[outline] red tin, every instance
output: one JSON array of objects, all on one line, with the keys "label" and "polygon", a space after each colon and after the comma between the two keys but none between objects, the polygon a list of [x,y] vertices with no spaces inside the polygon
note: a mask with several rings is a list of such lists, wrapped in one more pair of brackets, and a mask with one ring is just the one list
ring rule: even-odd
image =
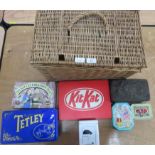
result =
[{"label": "red tin", "polygon": [[59,104],[59,119],[62,120],[75,120],[92,119],[96,119],[111,118],[111,105],[109,89],[109,84],[108,80],[90,80],[88,81],[67,81],[59,82],[58,86]]}]

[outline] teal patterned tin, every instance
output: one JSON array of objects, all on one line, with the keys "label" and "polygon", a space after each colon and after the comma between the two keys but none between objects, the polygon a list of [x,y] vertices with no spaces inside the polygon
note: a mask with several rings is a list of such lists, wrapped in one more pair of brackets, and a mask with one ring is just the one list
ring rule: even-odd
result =
[{"label": "teal patterned tin", "polygon": [[117,129],[117,130],[124,131],[131,130],[134,126],[134,119],[133,114],[131,110],[131,108],[129,104],[125,102],[121,103],[115,103],[112,108],[112,119],[113,127]]}]

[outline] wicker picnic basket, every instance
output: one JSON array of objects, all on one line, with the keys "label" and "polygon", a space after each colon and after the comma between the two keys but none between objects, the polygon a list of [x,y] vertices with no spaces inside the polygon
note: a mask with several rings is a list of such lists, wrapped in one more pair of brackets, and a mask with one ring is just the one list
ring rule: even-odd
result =
[{"label": "wicker picnic basket", "polygon": [[146,67],[145,57],[142,39],[140,22],[139,17],[139,11],[88,11],[84,10],[80,11],[71,10],[61,11],[56,10],[52,11],[48,10],[49,11],[37,11],[34,30],[34,36],[33,43],[31,60],[31,64],[45,74],[49,79],[60,80],[94,79],[98,79],[117,78],[127,77],[137,72],[140,72],[142,68]]}]

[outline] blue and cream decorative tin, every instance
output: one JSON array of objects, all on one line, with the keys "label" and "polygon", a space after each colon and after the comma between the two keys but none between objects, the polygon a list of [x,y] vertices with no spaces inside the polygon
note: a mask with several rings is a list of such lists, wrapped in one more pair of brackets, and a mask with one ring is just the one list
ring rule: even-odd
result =
[{"label": "blue and cream decorative tin", "polygon": [[131,108],[129,104],[124,102],[125,103],[115,103],[112,108],[112,121],[114,128],[117,128],[115,129],[123,131],[127,130],[131,130],[134,126],[134,118],[133,114],[131,110]]},{"label": "blue and cream decorative tin", "polygon": [[15,108],[55,108],[56,96],[56,89],[55,82],[16,82],[16,83],[14,87],[14,96],[12,102],[12,106]]},{"label": "blue and cream decorative tin", "polygon": [[58,116],[57,111],[58,110],[50,108],[52,109],[46,109],[20,110],[8,111],[4,111],[2,115],[2,126],[1,143],[4,144],[26,143],[35,142],[48,142],[57,140],[58,136]]}]

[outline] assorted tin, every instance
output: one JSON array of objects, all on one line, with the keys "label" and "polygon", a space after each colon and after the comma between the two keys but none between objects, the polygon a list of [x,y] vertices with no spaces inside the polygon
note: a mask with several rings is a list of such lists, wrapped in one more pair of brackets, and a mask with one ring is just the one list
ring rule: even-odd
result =
[{"label": "assorted tin", "polygon": [[112,119],[113,127],[116,128],[116,129],[121,131],[130,130],[134,127],[134,119],[133,114],[131,110],[131,108],[129,104],[124,102],[125,103],[115,103],[112,108]]},{"label": "assorted tin", "polygon": [[[109,81],[107,80],[91,80],[87,81],[63,81],[58,83],[58,92],[59,114],[59,120],[79,120],[79,143],[83,145],[86,144],[92,145],[100,143],[99,134],[98,121],[94,119],[103,119],[112,118],[112,123],[114,128],[120,131],[124,131],[131,130],[134,126],[134,119],[140,120],[149,119],[153,117],[151,105],[147,103],[138,104],[134,104],[133,103],[131,107],[128,102],[117,102],[112,106],[110,98]],[[56,96],[56,87],[55,82],[17,82],[14,87],[14,96],[12,102],[13,108],[24,108],[21,110],[4,111],[2,115],[1,143],[4,144],[29,143],[36,142],[49,142],[57,140],[58,136],[58,113],[55,108]]]},{"label": "assorted tin", "polygon": [[55,82],[17,82],[14,87],[14,98],[13,96],[12,104],[14,108],[53,108],[55,107],[56,89]]},{"label": "assorted tin", "polygon": [[2,124],[1,143],[4,144],[8,144],[37,142],[48,142],[57,140],[58,136],[58,114],[56,109],[50,108],[52,109],[46,109],[18,110],[8,111],[4,111],[2,115]]}]

